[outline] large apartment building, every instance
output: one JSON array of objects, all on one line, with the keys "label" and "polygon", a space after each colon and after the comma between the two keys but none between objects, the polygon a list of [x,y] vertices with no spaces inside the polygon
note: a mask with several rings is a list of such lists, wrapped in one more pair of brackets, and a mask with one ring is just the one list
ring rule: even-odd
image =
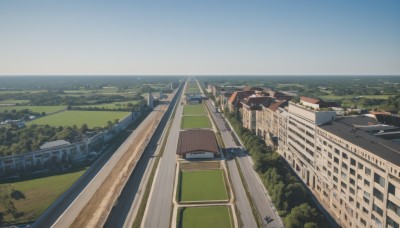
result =
[{"label": "large apartment building", "polygon": [[400,227],[400,144],[393,141],[400,136],[399,128],[392,125],[383,124],[371,115],[341,117],[337,116],[335,111],[330,110],[328,105],[336,105],[311,98],[302,97],[298,103],[289,102],[287,107],[281,106],[274,103],[270,107],[265,107],[256,114],[257,122],[256,132],[270,145],[274,146],[324,207],[342,227]]}]

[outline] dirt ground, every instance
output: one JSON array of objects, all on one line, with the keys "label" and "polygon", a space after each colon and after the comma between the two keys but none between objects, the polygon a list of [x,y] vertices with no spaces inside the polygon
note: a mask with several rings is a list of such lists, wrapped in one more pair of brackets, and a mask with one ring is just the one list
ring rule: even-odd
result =
[{"label": "dirt ground", "polygon": [[209,162],[181,162],[180,165],[180,169],[183,170],[188,171],[193,170],[197,170],[216,169],[220,169],[221,167],[220,162],[218,161],[211,161]]},{"label": "dirt ground", "polygon": [[116,164],[101,186],[96,192],[73,223],[71,227],[99,227],[103,226],[107,218],[109,212],[112,208],[118,195],[121,191],[129,176],[135,166],[150,138],[154,132],[158,123],[161,119],[167,106],[158,106],[158,111],[154,117],[153,120],[148,122],[137,135],[136,137],[131,139],[130,145],[128,149],[118,162]]}]

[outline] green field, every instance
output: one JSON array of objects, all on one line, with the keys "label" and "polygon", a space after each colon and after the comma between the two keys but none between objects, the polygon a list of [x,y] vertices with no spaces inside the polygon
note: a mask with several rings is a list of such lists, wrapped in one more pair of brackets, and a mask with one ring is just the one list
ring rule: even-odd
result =
[{"label": "green field", "polygon": [[51,126],[71,126],[75,125],[79,127],[85,123],[87,124],[89,128],[99,127],[106,126],[108,120],[113,122],[116,119],[122,120],[126,116],[131,112],[107,111],[65,111],[56,114],[43,117],[27,123],[29,125],[35,124],[42,125],[47,124]]},{"label": "green field", "polygon": [[214,170],[192,171],[181,171],[180,201],[193,201],[216,200],[227,200],[228,196],[225,184],[223,170],[219,169]]},{"label": "green field", "polygon": [[195,228],[212,227],[225,228],[229,228],[233,227],[232,222],[230,211],[229,207],[223,206],[213,206],[209,207],[191,207],[183,208],[181,212],[181,221],[178,220],[179,228]]},{"label": "green field", "polygon": [[56,112],[62,110],[66,108],[66,106],[2,106],[4,107],[0,107],[0,112],[8,111],[10,112],[13,110],[19,111],[24,109],[28,109],[34,112],[39,113],[45,112],[47,114]]},{"label": "green field", "polygon": [[81,105],[75,106],[73,107],[89,108],[89,107],[93,108],[97,107],[97,108],[114,109],[123,108],[127,108],[127,104],[130,103],[134,105],[138,103],[138,101],[136,100],[131,100],[133,101],[117,102],[109,103],[105,104],[101,104],[87,105]]},{"label": "green field", "polygon": [[205,109],[203,104],[198,104],[194,105],[184,105],[183,110],[183,115],[204,115],[205,113]]},{"label": "green field", "polygon": [[[0,184],[0,214],[2,214],[2,218],[1,225],[7,224],[24,223],[33,221],[54,201],[74,183],[86,170],[85,170],[59,175],[12,183]],[[11,208],[12,213],[9,212]]]},{"label": "green field", "polygon": [[199,128],[210,128],[211,126],[207,116],[183,116],[182,119],[182,123],[181,125],[182,129]]},{"label": "green field", "polygon": [[185,94],[196,94],[201,93],[200,89],[197,87],[198,88],[190,87],[188,89],[187,87]]}]

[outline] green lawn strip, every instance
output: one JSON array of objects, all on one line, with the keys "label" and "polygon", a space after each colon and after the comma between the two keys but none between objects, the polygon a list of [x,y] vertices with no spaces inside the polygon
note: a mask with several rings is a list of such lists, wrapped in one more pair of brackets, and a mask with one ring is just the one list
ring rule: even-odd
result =
[{"label": "green lawn strip", "polygon": [[3,112],[7,110],[9,112],[11,112],[13,110],[19,111],[21,110],[28,109],[32,111],[33,112],[40,113],[44,112],[47,114],[56,112],[61,110],[66,109],[66,106],[2,106],[4,107],[0,107],[0,112]]},{"label": "green lawn strip", "polygon": [[211,126],[207,116],[183,116],[182,119],[182,125],[181,123],[182,129],[199,128],[210,128]]},{"label": "green lawn strip", "polygon": [[183,110],[183,115],[205,115],[205,111],[204,106],[203,104],[195,104],[191,105],[184,105]]},{"label": "green lawn strip", "polygon": [[84,105],[73,106],[73,107],[88,108],[99,108],[112,109],[125,108],[129,107],[126,105],[130,103],[134,105],[138,103],[140,101],[136,100],[131,100],[133,101],[116,102],[103,104]]},{"label": "green lawn strip", "polygon": [[334,100],[349,99],[358,98],[375,99],[388,99],[389,95],[344,95],[340,96],[336,95],[325,95],[320,97],[325,100]]},{"label": "green lawn strip", "polygon": [[218,169],[216,170],[192,171],[183,171],[181,179],[181,191],[180,189],[181,197],[181,201],[193,201],[216,200],[227,200],[228,196],[224,178],[223,174],[223,170]]},{"label": "green lawn strip", "polygon": [[229,228],[233,227],[231,220],[230,211],[228,207],[224,206],[216,206],[212,207],[189,207],[182,209],[181,220],[181,228],[197,228],[212,227],[225,228]]},{"label": "green lawn strip", "polygon": [[86,169],[80,171],[35,179],[11,183],[0,184],[0,212],[3,216],[2,225],[7,224],[16,224],[34,221],[43,212],[84,173]]},{"label": "green lawn strip", "polygon": [[61,112],[56,114],[43,117],[27,123],[29,125],[35,124],[42,125],[47,124],[51,126],[71,126],[75,125],[79,127],[86,122],[89,128],[99,127],[106,126],[107,122],[110,121],[115,122],[113,121],[117,119],[121,120],[131,113],[130,112],[108,111],[67,111]]}]

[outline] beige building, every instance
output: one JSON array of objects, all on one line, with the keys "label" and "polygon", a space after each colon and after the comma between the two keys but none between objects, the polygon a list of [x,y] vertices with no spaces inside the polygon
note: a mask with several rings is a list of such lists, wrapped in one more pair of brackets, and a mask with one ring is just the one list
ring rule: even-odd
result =
[{"label": "beige building", "polygon": [[[300,103],[290,102],[287,108],[279,107],[274,111],[264,106],[257,114],[256,129],[257,134],[265,139],[277,137],[279,142],[277,150],[285,159],[318,200],[342,227],[400,227],[400,145],[387,139],[400,138],[399,128],[378,123],[377,119],[366,116],[337,117],[335,111],[320,111],[321,107],[310,104],[302,99]],[[273,140],[268,139],[266,142],[273,145]]]},{"label": "beige building", "polygon": [[256,132],[256,113],[263,109],[261,108],[264,107],[268,107],[275,99],[271,97],[263,96],[259,96],[253,95],[241,101],[242,107],[242,119],[243,127],[248,129],[254,132]]}]

